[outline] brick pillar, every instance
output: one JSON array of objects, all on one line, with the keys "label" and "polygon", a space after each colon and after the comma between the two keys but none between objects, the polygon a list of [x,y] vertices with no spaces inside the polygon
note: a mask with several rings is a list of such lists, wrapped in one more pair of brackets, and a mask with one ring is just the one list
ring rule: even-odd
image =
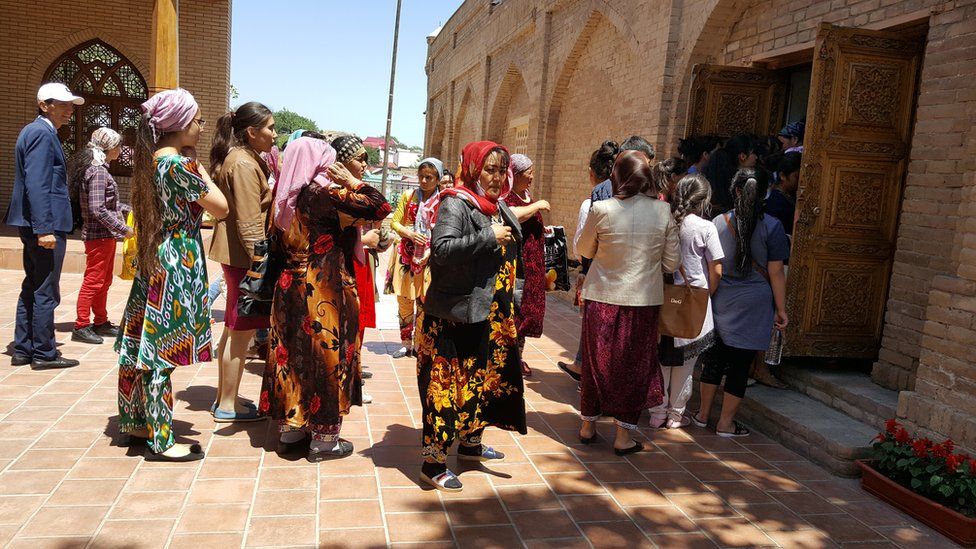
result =
[{"label": "brick pillar", "polygon": [[178,18],[179,0],[155,0],[153,9],[152,38],[150,53],[150,72],[149,85],[151,93],[156,93],[162,90],[176,88],[179,84],[179,22]]}]

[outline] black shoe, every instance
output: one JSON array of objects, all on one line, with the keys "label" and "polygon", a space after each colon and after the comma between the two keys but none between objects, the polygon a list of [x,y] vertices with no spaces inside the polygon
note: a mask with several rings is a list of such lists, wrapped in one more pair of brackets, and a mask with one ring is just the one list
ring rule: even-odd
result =
[{"label": "black shoe", "polygon": [[370,379],[373,377],[373,373],[371,372],[366,371],[362,371],[361,374],[362,379]]},{"label": "black shoe", "polygon": [[409,349],[404,346],[400,348],[400,349],[393,353],[392,358],[397,359],[402,358],[409,357],[413,355],[413,350]]},{"label": "black shoe", "polygon": [[32,370],[61,369],[78,366],[81,363],[77,360],[64,358],[65,357],[59,356],[52,360],[46,360],[34,359],[31,364]]},{"label": "black shoe", "polygon": [[109,321],[102,324],[98,324],[93,326],[94,331],[97,335],[108,338],[116,338],[119,334],[120,330],[118,326],[114,325]]},{"label": "black shoe", "polygon": [[31,364],[32,360],[31,358],[25,355],[21,354],[14,354],[11,359],[11,366],[22,366]]},{"label": "black shoe", "polygon": [[104,343],[104,339],[96,333],[93,327],[91,325],[81,328],[77,328],[72,331],[71,341],[73,341],[91,344],[100,344]]}]

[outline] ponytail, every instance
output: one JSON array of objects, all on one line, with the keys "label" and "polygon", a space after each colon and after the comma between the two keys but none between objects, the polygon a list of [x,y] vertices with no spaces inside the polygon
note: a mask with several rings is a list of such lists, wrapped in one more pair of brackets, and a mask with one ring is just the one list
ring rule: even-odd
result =
[{"label": "ponytail", "polygon": [[211,145],[210,156],[210,171],[215,177],[233,146],[247,146],[247,129],[251,127],[258,127],[264,124],[274,114],[264,105],[257,102],[248,102],[238,107],[235,111],[229,112],[219,117],[216,123],[215,134]]},{"label": "ponytail", "polygon": [[706,218],[711,198],[711,189],[708,181],[703,175],[696,173],[686,175],[678,182],[671,196],[672,211],[676,224],[680,226],[684,219],[689,215],[693,214]]},{"label": "ponytail", "polygon": [[730,190],[735,195],[734,202],[735,215],[733,220],[735,224],[734,231],[736,239],[736,250],[735,261],[736,271],[740,273],[747,273],[751,267],[753,261],[751,245],[752,236],[759,221],[763,218],[765,196],[768,188],[768,175],[766,171],[761,169],[746,168],[738,171],[733,178]]},{"label": "ponytail", "polygon": [[133,215],[135,222],[135,229],[139,236],[137,240],[137,251],[139,270],[148,280],[160,267],[158,255],[163,233],[162,214],[163,203],[155,180],[153,156],[157,146],[147,117],[143,114],[136,132],[133,161],[132,190]]}]

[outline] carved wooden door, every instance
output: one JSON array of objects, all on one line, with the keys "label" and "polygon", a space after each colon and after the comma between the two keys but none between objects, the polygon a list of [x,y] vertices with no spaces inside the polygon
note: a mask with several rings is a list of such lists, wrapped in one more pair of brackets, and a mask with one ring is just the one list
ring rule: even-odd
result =
[{"label": "carved wooden door", "polygon": [[769,135],[776,133],[782,120],[786,101],[786,83],[782,76],[774,71],[748,67],[739,67],[702,64],[694,66],[687,125],[687,135],[704,135],[711,134],[727,137],[742,133]]},{"label": "carved wooden door", "polygon": [[787,355],[877,358],[896,240],[898,220],[913,128],[913,115],[922,43],[893,33],[821,25],[816,40],[797,211],[787,296],[790,323],[787,336]]}]

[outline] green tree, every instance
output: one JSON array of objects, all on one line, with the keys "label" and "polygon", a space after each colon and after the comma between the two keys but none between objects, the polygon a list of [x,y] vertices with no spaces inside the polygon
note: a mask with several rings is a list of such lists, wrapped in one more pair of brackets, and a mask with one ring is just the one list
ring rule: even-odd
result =
[{"label": "green tree", "polygon": [[381,165],[382,161],[382,155],[378,149],[367,145],[365,148],[367,152],[368,158],[368,165],[373,167]]},{"label": "green tree", "polygon": [[321,131],[320,127],[311,119],[284,108],[274,112],[275,126],[279,135],[278,140],[278,146],[280,147],[284,145],[291,133],[299,129],[309,130],[319,132]]}]

